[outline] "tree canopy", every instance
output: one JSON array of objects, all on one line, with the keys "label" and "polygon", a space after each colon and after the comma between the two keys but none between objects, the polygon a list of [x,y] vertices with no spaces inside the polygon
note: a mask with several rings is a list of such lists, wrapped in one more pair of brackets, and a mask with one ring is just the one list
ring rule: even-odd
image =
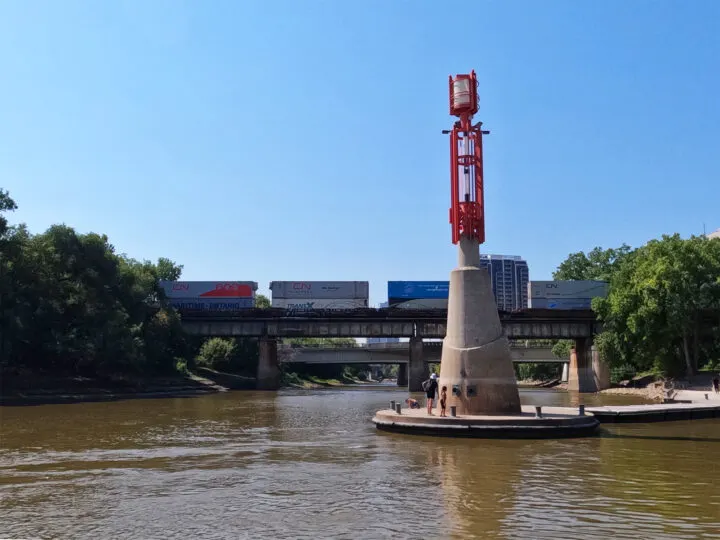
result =
[{"label": "tree canopy", "polygon": [[697,236],[685,240],[677,234],[651,241],[634,252],[613,274],[608,298],[595,300],[593,304],[605,329],[598,342],[606,357],[614,363],[630,363],[640,370],[653,369],[673,374],[683,371],[690,375],[707,363],[714,364],[720,355],[718,328],[720,319],[720,240]]},{"label": "tree canopy", "polygon": [[633,252],[629,245],[624,244],[620,247],[615,249],[604,249],[596,247],[586,254],[581,252],[571,254],[561,263],[553,274],[553,280],[589,280],[610,281],[612,277],[625,259]]},{"label": "tree canopy", "polygon": [[[120,372],[145,373],[162,373],[174,370],[177,359],[187,356],[186,343],[177,313],[165,306],[163,293],[158,284],[159,279],[178,279],[183,268],[163,257],[156,262],[138,261],[117,253],[106,236],[94,233],[80,234],[67,225],[54,225],[42,234],[30,234],[25,226],[10,226],[3,213],[16,209],[16,205],[5,191],[0,190],[0,367],[4,369],[46,371],[58,374],[78,374],[95,375]],[[152,305],[159,302],[159,311]]]},{"label": "tree canopy", "polygon": [[[639,371],[652,370],[668,374],[693,373],[702,366],[720,363],[720,240],[694,236],[686,240],[677,234],[663,236],[635,250],[626,245],[616,249],[595,248],[588,253],[573,253],[559,266],[553,277],[557,279],[595,279],[608,281],[610,285],[607,298],[594,298],[593,307],[603,325],[603,331],[596,339],[596,343],[606,361],[615,366],[628,365]],[[554,349],[557,355],[565,355],[569,343],[559,342]]]}]

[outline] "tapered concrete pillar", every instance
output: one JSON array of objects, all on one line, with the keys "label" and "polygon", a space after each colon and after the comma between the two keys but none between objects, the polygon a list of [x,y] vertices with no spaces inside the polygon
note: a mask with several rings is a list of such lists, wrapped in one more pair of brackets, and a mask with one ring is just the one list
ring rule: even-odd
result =
[{"label": "tapered concrete pillar", "polygon": [[418,392],[422,391],[422,383],[429,378],[429,370],[424,358],[424,346],[422,338],[418,337],[411,337],[409,345],[408,380],[408,388],[410,392]]},{"label": "tapered concrete pillar", "polygon": [[479,243],[462,235],[459,244],[459,266],[451,272],[446,336],[443,342],[440,377],[440,387],[448,386],[448,407],[456,405],[458,414],[490,415],[517,414],[521,412],[519,394],[509,344],[503,332],[492,290],[488,272],[480,267]]},{"label": "tapered concrete pillar", "polygon": [[280,386],[280,373],[278,361],[277,340],[268,338],[261,338],[259,341],[259,358],[257,372],[257,390],[277,390]]},{"label": "tapered concrete pillar", "polygon": [[408,365],[404,363],[399,365],[397,380],[397,385],[401,387],[408,387]]},{"label": "tapered concrete pillar", "polygon": [[591,351],[592,343],[592,338],[575,339],[575,348],[571,349],[568,379],[568,390],[583,393],[592,393],[598,391],[593,372]]},{"label": "tapered concrete pillar", "polygon": [[608,365],[601,357],[597,349],[593,344],[591,351],[593,375],[597,391],[603,390],[611,387],[610,378],[610,370]]}]

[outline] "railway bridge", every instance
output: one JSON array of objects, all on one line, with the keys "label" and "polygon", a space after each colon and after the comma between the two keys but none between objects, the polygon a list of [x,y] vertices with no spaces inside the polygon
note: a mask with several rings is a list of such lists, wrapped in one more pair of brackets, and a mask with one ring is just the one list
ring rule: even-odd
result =
[{"label": "railway bridge", "polygon": [[[257,377],[258,389],[279,389],[279,368],[278,339],[294,337],[367,337],[388,337],[409,338],[407,360],[408,387],[410,391],[419,391],[423,380],[427,377],[427,365],[424,340],[444,338],[446,330],[447,311],[443,309],[419,310],[385,308],[381,309],[323,310],[303,312],[274,308],[264,309],[257,308],[234,312],[181,311],[182,323],[187,332],[194,335],[226,337],[253,337],[259,339],[260,355]],[[505,335],[510,339],[569,339],[575,341],[575,348],[569,362],[568,387],[583,392],[594,392],[607,383],[608,373],[592,347],[593,336],[601,330],[592,310],[569,310],[529,309],[515,312],[498,312]]]}]

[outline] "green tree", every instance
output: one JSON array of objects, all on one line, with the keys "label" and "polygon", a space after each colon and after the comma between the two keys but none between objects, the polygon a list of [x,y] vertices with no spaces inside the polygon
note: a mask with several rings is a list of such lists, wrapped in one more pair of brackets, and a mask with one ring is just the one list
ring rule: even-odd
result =
[{"label": "green tree", "polygon": [[117,254],[106,236],[93,233],[79,234],[67,225],[54,225],[42,234],[30,234],[25,226],[9,226],[4,213],[16,209],[7,192],[0,189],[0,329],[0,367],[4,370],[42,372],[53,375],[81,374],[90,376],[125,373],[145,374],[162,373],[174,370],[178,358],[189,354],[178,316],[162,304],[159,311],[152,304],[162,296],[158,283],[159,278],[178,278],[182,268],[167,259],[160,259],[157,264],[136,261]]},{"label": "green tree", "polygon": [[[632,255],[633,251],[626,243],[618,248],[603,249],[597,246],[587,253],[582,252],[572,253],[561,263],[553,274],[553,280],[586,280],[611,281],[613,276],[618,272],[622,264]],[[571,350],[575,344],[572,340],[557,340],[553,346],[553,354],[559,358],[569,358]]]},{"label": "green tree", "polygon": [[553,280],[589,280],[610,281],[621,265],[633,251],[630,246],[624,244],[618,248],[604,249],[596,247],[586,254],[582,252],[572,253],[561,263],[553,274]]},{"label": "green tree", "polygon": [[257,294],[255,300],[255,307],[257,308],[266,309],[271,307],[271,303],[269,298],[266,296],[261,294]]},{"label": "green tree", "polygon": [[233,339],[215,338],[210,338],[202,344],[196,360],[197,365],[214,369],[223,370],[228,370],[236,352],[236,345]]},{"label": "green tree", "polygon": [[718,356],[717,315],[720,311],[720,240],[694,236],[685,240],[676,234],[651,241],[635,252],[613,277],[607,299],[596,299],[593,305],[604,325],[605,331],[599,342],[603,352],[612,362],[633,364],[638,370],[652,369],[672,373],[683,371],[688,374],[694,373],[702,363]]}]

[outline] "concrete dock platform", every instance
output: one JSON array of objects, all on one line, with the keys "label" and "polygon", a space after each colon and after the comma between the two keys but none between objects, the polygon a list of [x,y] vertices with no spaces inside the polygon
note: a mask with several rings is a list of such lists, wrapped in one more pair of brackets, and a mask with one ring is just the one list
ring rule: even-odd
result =
[{"label": "concrete dock platform", "polygon": [[419,435],[486,438],[554,438],[588,436],[594,434],[599,425],[599,420],[590,414],[580,415],[577,408],[551,407],[542,407],[540,418],[536,416],[535,406],[523,406],[520,415],[464,415],[440,417],[438,409],[434,409],[432,416],[427,415],[426,409],[403,409],[400,414],[390,409],[378,411],[372,420],[379,430]]},{"label": "concrete dock platform", "polygon": [[715,418],[720,418],[720,403],[709,401],[705,403],[682,403],[621,406],[609,406],[587,407],[586,412],[593,414],[601,423],[637,423]]}]

